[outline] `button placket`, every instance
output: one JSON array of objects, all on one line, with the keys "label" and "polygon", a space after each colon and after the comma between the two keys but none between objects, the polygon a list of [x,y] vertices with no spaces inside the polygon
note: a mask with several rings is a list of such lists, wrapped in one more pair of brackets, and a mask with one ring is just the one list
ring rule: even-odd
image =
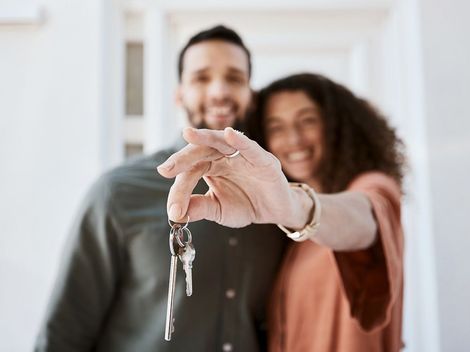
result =
[{"label": "button placket", "polygon": [[224,282],[225,287],[223,288],[224,302],[224,329],[221,347],[222,351],[229,352],[234,351],[233,342],[236,337],[234,334],[238,329],[239,319],[236,299],[240,276],[239,273],[240,267],[240,242],[237,233],[240,230],[232,229],[227,229],[225,240],[225,251],[228,262],[226,264],[226,276]]},{"label": "button placket", "polygon": [[222,351],[225,352],[232,352],[233,350],[233,345],[231,343],[227,342],[222,345]]},{"label": "button placket", "polygon": [[236,291],[234,289],[230,288],[225,291],[225,294],[226,298],[231,299],[235,298],[236,294]]}]

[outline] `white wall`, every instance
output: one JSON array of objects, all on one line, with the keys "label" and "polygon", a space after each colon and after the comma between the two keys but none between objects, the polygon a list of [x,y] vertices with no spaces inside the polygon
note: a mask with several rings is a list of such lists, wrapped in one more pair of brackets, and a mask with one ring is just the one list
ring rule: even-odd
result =
[{"label": "white wall", "polygon": [[470,115],[469,111],[470,95],[470,47],[469,43],[470,25],[469,17],[470,3],[464,0],[439,1],[435,0],[420,0],[421,25],[424,72],[424,95],[426,111],[428,149],[430,161],[430,177],[433,224],[436,255],[441,344],[441,352],[463,352],[469,350],[470,342],[470,227],[469,223],[470,209],[470,137]]},{"label": "white wall", "polygon": [[[78,204],[89,184],[103,170],[103,69],[102,65],[103,37],[102,1],[90,0],[75,1],[41,0],[46,11],[44,24],[16,24],[0,26],[0,264],[0,351],[30,351],[50,293],[64,239]],[[33,1],[18,9],[26,11],[36,6]],[[0,3],[0,15],[6,11]]]}]

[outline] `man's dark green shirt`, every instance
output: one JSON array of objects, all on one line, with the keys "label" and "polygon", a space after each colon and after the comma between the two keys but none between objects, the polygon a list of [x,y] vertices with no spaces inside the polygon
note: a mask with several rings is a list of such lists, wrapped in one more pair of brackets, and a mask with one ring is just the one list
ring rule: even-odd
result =
[{"label": "man's dark green shirt", "polygon": [[[278,269],[286,242],[284,237],[273,225],[253,225],[240,229],[230,229],[208,221],[190,223],[196,255],[193,265],[193,296],[186,297],[184,274],[181,263],[178,268],[174,309],[175,329],[170,342],[164,341],[164,334],[170,261],[169,240],[169,226],[167,221],[166,202],[169,189],[173,182],[158,175],[155,168],[177,149],[173,148],[129,162],[103,175],[94,185],[88,194],[73,226],[44,324],[38,337],[36,351],[114,351],[142,352],[151,351],[257,351],[265,349],[266,306],[272,285]],[[202,182],[196,187],[196,193],[205,193],[207,186]]]}]

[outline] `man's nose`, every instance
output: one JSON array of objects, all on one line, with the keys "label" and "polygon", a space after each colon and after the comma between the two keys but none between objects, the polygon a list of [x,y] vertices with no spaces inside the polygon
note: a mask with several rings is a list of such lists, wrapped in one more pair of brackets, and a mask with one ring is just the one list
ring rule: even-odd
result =
[{"label": "man's nose", "polygon": [[209,86],[208,90],[208,94],[210,98],[217,99],[223,99],[227,98],[230,94],[230,86],[223,80],[213,80]]}]

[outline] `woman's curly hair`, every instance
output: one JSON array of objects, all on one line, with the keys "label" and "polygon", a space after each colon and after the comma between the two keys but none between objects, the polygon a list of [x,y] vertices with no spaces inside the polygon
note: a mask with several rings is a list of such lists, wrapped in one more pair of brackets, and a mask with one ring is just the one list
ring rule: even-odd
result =
[{"label": "woman's curly hair", "polygon": [[266,105],[270,97],[274,94],[287,91],[291,92],[300,91],[305,93],[320,109],[324,127],[325,154],[322,159],[318,174],[324,192],[329,193],[344,191],[350,182],[361,173],[368,171],[380,171],[392,177],[401,185],[403,177],[405,160],[403,143],[397,136],[394,128],[390,127],[385,118],[365,100],[355,96],[350,90],[321,75],[308,73],[302,73],[283,78],[272,83],[258,92],[255,98],[255,107],[246,122],[249,136],[258,142],[266,150],[264,121]]}]

